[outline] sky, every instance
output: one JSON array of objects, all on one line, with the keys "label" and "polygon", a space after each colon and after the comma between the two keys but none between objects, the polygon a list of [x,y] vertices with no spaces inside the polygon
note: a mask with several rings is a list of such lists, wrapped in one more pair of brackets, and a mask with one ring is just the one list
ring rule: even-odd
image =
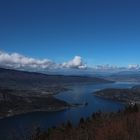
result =
[{"label": "sky", "polygon": [[11,0],[0,0],[0,66],[21,67],[23,68],[34,64],[33,68],[39,68],[37,67],[46,68],[50,67],[58,69],[59,68],[71,68],[84,69],[87,67],[94,67],[98,65],[101,68],[116,66],[117,67],[133,67],[138,68],[140,63],[140,14],[140,0]]}]

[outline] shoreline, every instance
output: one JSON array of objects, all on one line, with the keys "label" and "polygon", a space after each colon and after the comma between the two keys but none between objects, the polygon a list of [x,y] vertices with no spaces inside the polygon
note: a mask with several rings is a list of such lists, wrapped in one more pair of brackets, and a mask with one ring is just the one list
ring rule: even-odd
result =
[{"label": "shoreline", "polygon": [[94,94],[94,96],[105,100],[108,100],[120,103],[126,105],[130,104],[127,102],[115,99],[113,99],[103,96]]},{"label": "shoreline", "polygon": [[65,111],[66,110],[76,108],[80,108],[84,107],[88,105],[88,103],[84,104],[80,103],[82,104],[73,104],[63,107],[55,109],[35,109],[31,111],[19,112],[20,113],[7,114],[6,116],[2,117],[0,117],[0,120],[12,117],[16,116],[23,115],[31,113],[44,112],[48,113],[55,112]]},{"label": "shoreline", "polygon": [[140,93],[139,91],[134,89],[136,87],[134,86],[135,87],[125,89],[121,89],[109,88],[94,92],[93,95],[99,98],[105,99],[113,101],[119,102],[126,105],[135,104],[136,104],[140,105],[140,97],[139,93]]},{"label": "shoreline", "polygon": [[0,120],[12,117],[16,116],[23,115],[30,113],[43,112],[49,112],[47,113],[52,112],[56,112],[63,111],[69,109],[69,106],[65,106],[67,107],[63,107],[56,109],[50,109],[52,110],[48,109],[37,109],[30,111],[22,112],[11,114],[9,114],[3,117],[0,117]]},{"label": "shoreline", "polygon": [[[49,108],[43,109],[33,109],[29,110],[17,111],[17,112],[11,109],[11,111],[9,108],[9,112],[5,113],[4,115],[0,115],[0,119],[4,119],[9,117],[13,117],[19,115],[31,113],[38,112],[54,112],[61,111],[73,108],[84,107],[88,105],[89,104],[87,103],[86,103],[87,105],[86,105],[83,103],[68,104],[68,103],[59,99],[55,97],[55,95],[60,94],[62,92],[68,91],[73,89],[71,88],[73,84],[69,84],[66,86],[65,84],[64,88],[61,89],[61,91],[52,93],[47,95],[43,94],[45,95],[38,94],[35,98],[37,99],[38,97],[38,99],[44,97],[51,97],[59,101],[65,102],[67,104],[65,104],[63,108],[63,106],[59,108],[58,106],[58,108],[52,107],[50,110]],[[84,82],[84,86],[86,84],[96,84],[94,83],[90,82],[86,82],[85,84]],[[113,82],[108,82],[104,83],[101,84],[104,84],[115,83]],[[29,97],[25,96],[25,98],[34,98],[34,95],[33,97],[31,96]],[[83,85],[83,83],[79,83],[78,85]],[[17,93],[16,95],[13,96],[17,96],[18,97]],[[95,83],[97,84],[99,83]],[[22,96],[18,96],[20,97]]]}]

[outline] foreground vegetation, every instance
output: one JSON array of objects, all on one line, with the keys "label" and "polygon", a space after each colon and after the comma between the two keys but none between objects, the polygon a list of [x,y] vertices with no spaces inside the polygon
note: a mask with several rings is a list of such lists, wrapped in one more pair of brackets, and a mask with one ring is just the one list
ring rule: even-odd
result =
[{"label": "foreground vegetation", "polygon": [[137,105],[133,105],[135,106],[131,106],[127,107],[124,111],[119,111],[115,113],[113,113],[105,114],[101,112],[93,113],[92,117],[86,119],[81,118],[78,126],[74,128],[70,121],[68,121],[67,124],[62,124],[62,125],[58,127],[54,127],[50,129],[49,128],[47,132],[43,132],[38,128],[37,128],[29,139],[32,140],[140,140],[140,113]]}]

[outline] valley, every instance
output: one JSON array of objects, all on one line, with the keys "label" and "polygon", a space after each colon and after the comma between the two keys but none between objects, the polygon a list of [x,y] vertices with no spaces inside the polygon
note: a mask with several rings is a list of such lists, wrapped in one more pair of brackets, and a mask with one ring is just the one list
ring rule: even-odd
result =
[{"label": "valley", "polygon": [[85,84],[90,83],[94,84],[105,83],[111,83],[112,81],[102,79],[93,77],[75,76],[52,75],[43,74],[39,73],[29,72],[13,70],[0,68],[0,118],[2,118],[32,112],[47,112],[64,110],[69,108],[70,107],[81,106],[82,104],[81,103],[71,104],[67,103],[67,102],[60,99],[55,98],[54,95],[69,90],[72,85],[79,84]]}]

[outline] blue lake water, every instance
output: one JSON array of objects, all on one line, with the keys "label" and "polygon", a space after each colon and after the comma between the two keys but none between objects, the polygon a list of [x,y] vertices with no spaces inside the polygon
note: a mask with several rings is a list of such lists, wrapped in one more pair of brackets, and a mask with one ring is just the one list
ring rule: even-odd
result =
[{"label": "blue lake water", "polygon": [[38,112],[25,114],[7,118],[3,119],[0,120],[0,140],[6,140],[7,138],[10,139],[14,134],[18,132],[20,136],[21,135],[24,134],[24,130],[26,133],[26,131],[35,126],[39,126],[44,129],[48,129],[50,127],[57,126],[68,121],[69,120],[75,125],[78,123],[80,118],[82,117],[86,118],[91,116],[93,112],[96,112],[100,110],[104,112],[108,112],[117,111],[124,108],[124,104],[117,102],[116,102],[109,100],[102,99],[93,95],[95,91],[107,88],[130,88],[137,84],[135,83],[128,83],[116,82],[118,83],[100,84],[94,84],[78,85],[72,86],[71,90],[59,93],[59,94],[55,96],[59,99],[66,101],[70,103],[79,103],[88,102],[88,106],[82,107],[72,108],[67,110],[55,112]]}]

